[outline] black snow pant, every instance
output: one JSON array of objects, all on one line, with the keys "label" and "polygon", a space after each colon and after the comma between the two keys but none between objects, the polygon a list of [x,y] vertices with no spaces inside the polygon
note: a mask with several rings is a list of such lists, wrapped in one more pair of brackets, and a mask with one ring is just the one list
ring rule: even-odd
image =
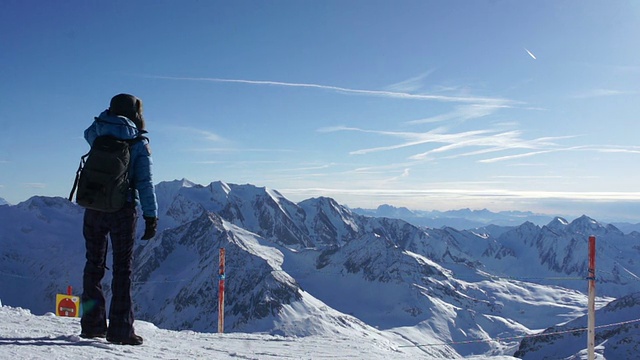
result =
[{"label": "black snow pant", "polygon": [[[86,209],[83,224],[83,233],[86,243],[86,263],[83,276],[82,313],[81,324],[83,334],[105,334],[110,338],[124,339],[129,338],[134,334],[133,326],[134,318],[131,295],[132,260],[137,218],[135,204],[128,204],[122,209],[113,213],[109,213]],[[106,304],[101,282],[105,274],[108,245],[108,235],[112,241],[113,263],[112,295],[109,310],[109,324],[107,328],[106,313]]]}]

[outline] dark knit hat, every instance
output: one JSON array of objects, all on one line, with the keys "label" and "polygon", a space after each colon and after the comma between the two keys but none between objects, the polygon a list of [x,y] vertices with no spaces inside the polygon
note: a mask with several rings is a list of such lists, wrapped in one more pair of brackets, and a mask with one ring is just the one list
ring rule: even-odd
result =
[{"label": "dark knit hat", "polygon": [[111,99],[109,110],[110,114],[116,115],[125,116],[136,124],[137,128],[141,130],[145,129],[145,123],[142,114],[143,110],[142,101],[138,98],[132,95],[123,93],[115,96]]}]

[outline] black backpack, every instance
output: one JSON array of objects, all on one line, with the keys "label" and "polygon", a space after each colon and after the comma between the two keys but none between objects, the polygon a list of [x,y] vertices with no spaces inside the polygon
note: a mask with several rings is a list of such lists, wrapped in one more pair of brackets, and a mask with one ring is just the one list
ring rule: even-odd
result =
[{"label": "black backpack", "polygon": [[73,194],[77,187],[76,202],[84,208],[108,212],[114,212],[122,209],[130,195],[132,186],[129,171],[131,157],[130,148],[132,144],[146,138],[142,136],[132,140],[121,140],[111,136],[101,136],[96,138],[89,152],[81,157],[80,163],[69,199],[73,202]]}]

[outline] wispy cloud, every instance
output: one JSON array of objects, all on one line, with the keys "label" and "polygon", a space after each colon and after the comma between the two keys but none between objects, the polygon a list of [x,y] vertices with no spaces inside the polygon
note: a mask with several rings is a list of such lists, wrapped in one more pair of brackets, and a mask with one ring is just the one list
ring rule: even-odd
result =
[{"label": "wispy cloud", "polygon": [[47,185],[44,183],[24,183],[23,186],[27,188],[36,189],[41,189],[46,188]]},{"label": "wispy cloud", "polygon": [[[595,145],[581,145],[583,146],[562,147],[548,148],[545,150],[533,151],[524,153],[486,159],[480,160],[481,163],[491,163],[530,157],[542,154],[557,152],[562,152],[579,151],[586,152],[609,153],[617,153],[640,154],[640,147],[636,146],[631,146],[627,147],[619,146],[603,145],[599,146]],[[548,145],[553,147],[552,143]],[[545,148],[544,145],[539,147]],[[569,138],[568,136],[563,138]]]},{"label": "wispy cloud", "polygon": [[224,161],[220,161],[213,160],[209,161],[195,161],[192,163],[199,164],[207,165],[216,164],[221,164],[226,162]]},{"label": "wispy cloud", "polygon": [[495,176],[492,176],[492,178],[501,179],[558,179],[563,178],[563,176],[557,175],[499,175]]},{"label": "wispy cloud", "polygon": [[523,49],[529,54],[529,56],[535,60],[537,60],[537,57],[530,51],[526,48]]},{"label": "wispy cloud", "polygon": [[229,164],[227,165],[237,167],[239,168],[243,168],[249,165],[267,165],[278,164],[282,164],[285,162],[278,160],[250,160],[238,161],[235,160],[231,161],[224,161],[224,163]]},{"label": "wispy cloud", "polygon": [[[435,130],[423,133],[393,132],[377,132],[380,134],[403,138],[407,141],[403,143],[389,146],[364,149],[353,151],[349,154],[357,155],[361,155],[375,152],[392,150],[426,144],[433,143],[447,143],[449,144],[464,143],[470,140],[469,139],[479,135],[491,133],[491,130],[478,130],[456,133],[439,133],[440,129],[435,129]],[[419,155],[412,156],[411,159],[420,159],[424,157]]]},{"label": "wispy cloud", "polygon": [[186,149],[186,151],[197,152],[223,153],[273,153],[278,152],[276,153],[289,152],[293,152],[295,151],[290,149],[266,148],[236,148],[228,147],[226,148],[198,148]]},{"label": "wispy cloud", "polygon": [[352,155],[362,155],[376,152],[393,150],[432,143],[444,143],[448,145],[429,151],[411,156],[410,159],[417,160],[423,159],[430,154],[448,151],[453,149],[471,146],[495,146],[508,147],[518,139],[519,132],[515,131],[511,132],[505,132],[501,134],[493,130],[477,130],[455,133],[444,133],[444,128],[439,128],[426,132],[404,132],[384,131],[368,130],[350,127],[335,127],[322,129],[326,132],[331,131],[355,131],[389,136],[403,139],[406,141],[394,145],[356,150],[351,152]]},{"label": "wispy cloud", "polygon": [[422,94],[417,94],[406,92],[397,91],[375,90],[357,89],[310,83],[295,83],[276,81],[258,80],[232,79],[201,77],[182,77],[160,76],[143,76],[149,78],[183,81],[197,81],[227,83],[234,83],[252,85],[259,85],[289,87],[306,88],[326,90],[342,93],[369,96],[373,96],[402,99],[423,100],[446,102],[473,103],[478,104],[502,104],[512,102],[507,99],[487,97],[461,96],[453,96]]},{"label": "wispy cloud", "polygon": [[[282,153],[291,152],[295,151],[291,149],[275,148],[259,148],[243,147],[231,140],[225,138],[213,132],[206,130],[188,126],[172,126],[164,126],[164,130],[172,132],[172,134],[179,133],[189,135],[193,139],[189,139],[189,145],[181,147],[181,151],[208,153],[267,153]],[[206,146],[210,143],[214,143],[214,146]],[[202,140],[196,143],[193,140]]]},{"label": "wispy cloud", "polygon": [[594,89],[576,94],[572,96],[572,98],[579,99],[586,99],[604,97],[616,96],[623,95],[633,95],[639,92],[625,91],[610,89]]},{"label": "wispy cloud", "polygon": [[202,131],[202,130],[198,132],[201,135],[207,140],[217,142],[227,141],[225,139],[218,135],[212,132],[208,131]]},{"label": "wispy cloud", "polygon": [[480,163],[492,163],[502,161],[518,159],[530,157],[537,155],[550,153],[555,152],[562,151],[565,149],[554,149],[552,150],[545,150],[533,151],[525,153],[504,156],[487,159],[479,160]]},{"label": "wispy cloud", "polygon": [[230,141],[226,139],[213,132],[206,130],[188,126],[182,126],[170,125],[165,127],[169,131],[174,132],[178,132],[191,134],[200,138],[207,141],[216,142],[220,142],[225,143]]},{"label": "wispy cloud", "polygon": [[640,154],[640,147],[636,146],[627,147],[615,146],[605,146],[607,147],[602,147],[595,149],[595,151],[603,153],[619,153],[636,154]]},{"label": "wispy cloud", "polygon": [[388,86],[387,89],[388,90],[396,92],[414,92],[422,88],[424,84],[424,80],[436,70],[432,69],[419,75],[397,83]]},{"label": "wispy cloud", "polygon": [[490,149],[486,149],[465,154],[459,156],[466,156],[475,155],[512,148],[516,146],[522,146],[522,142],[520,138],[521,131],[511,131],[499,133],[487,130],[481,132],[479,131],[456,134],[448,139],[444,139],[447,145],[442,146],[429,151],[412,156],[411,159],[424,159],[431,155],[469,147],[490,147]]},{"label": "wispy cloud", "polygon": [[410,168],[407,168],[403,169],[402,173],[396,176],[390,177],[392,178],[384,179],[382,180],[381,184],[388,184],[397,182],[410,176],[411,169]]},{"label": "wispy cloud", "polygon": [[[563,191],[509,190],[501,188],[491,187],[491,182],[475,182],[470,184],[458,183],[436,184],[424,184],[433,188],[396,188],[390,187],[382,188],[364,187],[357,189],[350,188],[324,187],[290,188],[280,188],[279,192],[307,197],[319,195],[341,197],[347,196],[351,197],[378,198],[395,199],[397,204],[405,203],[409,199],[417,199],[426,198],[433,202],[443,199],[449,203],[453,198],[459,201],[470,201],[477,199],[484,202],[489,197],[499,197],[505,199],[519,200],[530,199],[534,200],[553,199],[579,201],[640,201],[640,192],[569,192]],[[483,188],[477,189],[478,185],[485,184]]]},{"label": "wispy cloud", "polygon": [[337,126],[325,127],[317,129],[316,131],[318,132],[325,133],[337,132],[342,131],[367,131],[355,127],[351,127],[339,125]]},{"label": "wispy cloud", "polygon": [[488,116],[503,108],[511,108],[512,106],[505,103],[497,102],[493,104],[473,104],[458,106],[452,111],[448,113],[422,119],[409,121],[405,124],[411,125],[442,122],[456,120],[460,122],[483,117]]},{"label": "wispy cloud", "polygon": [[433,150],[420,156],[415,157],[420,158],[431,154],[467,147],[486,147],[483,149],[449,156],[446,158],[453,158],[482,155],[495,152],[511,150],[524,149],[534,150],[541,149],[546,149],[539,151],[533,151],[525,154],[515,155],[511,158],[507,156],[497,158],[480,160],[479,162],[488,163],[522,157],[527,157],[552,151],[558,151],[563,149],[556,141],[576,137],[574,136],[545,137],[529,140],[523,139],[521,131],[507,131],[509,132],[496,133],[490,136],[479,137],[475,139],[471,139],[465,142],[454,143]]},{"label": "wispy cloud", "polygon": [[[338,126],[319,130],[326,132],[339,131],[355,131],[399,138],[405,141],[393,145],[368,148],[351,151],[350,155],[363,155],[378,152],[388,151],[428,144],[442,144],[432,149],[409,156],[408,160],[417,161],[432,160],[439,157],[450,159],[454,158],[484,155],[498,152],[520,150],[530,150],[524,153],[506,155],[478,160],[481,163],[490,163],[529,157],[552,152],[585,149],[585,146],[567,148],[558,143],[559,141],[576,137],[572,135],[552,137],[543,137],[532,139],[523,139],[523,132],[519,130],[503,131],[492,129],[484,129],[459,132],[448,132],[442,127],[426,132],[402,132],[369,130],[351,127]],[[640,150],[636,148],[615,148],[601,147],[592,151],[631,152]],[[462,151],[473,147],[473,151]]]},{"label": "wispy cloud", "polygon": [[293,168],[281,168],[273,170],[271,171],[274,172],[304,172],[322,170],[326,170],[331,168],[336,165],[333,163],[329,163],[331,164],[327,164],[308,166],[304,166]]},{"label": "wispy cloud", "polygon": [[352,174],[387,174],[391,171],[399,171],[404,169],[409,168],[419,163],[415,161],[408,161],[406,162],[401,162],[371,166],[358,167],[348,172]]}]

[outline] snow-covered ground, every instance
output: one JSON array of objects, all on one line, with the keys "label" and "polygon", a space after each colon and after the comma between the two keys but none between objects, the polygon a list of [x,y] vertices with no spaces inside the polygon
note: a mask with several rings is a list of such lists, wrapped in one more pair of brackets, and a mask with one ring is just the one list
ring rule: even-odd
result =
[{"label": "snow-covered ground", "polygon": [[[40,316],[33,315],[29,310],[0,305],[0,359],[41,359],[46,360],[61,359],[92,359],[96,360],[117,359],[254,359],[365,359],[369,360],[412,359],[428,359],[418,348],[408,347],[389,341],[381,341],[377,338],[336,336],[285,337],[262,334],[233,333],[223,334],[198,333],[191,331],[172,331],[160,329],[148,322],[135,321],[136,332],[144,338],[144,344],[140,346],[113,345],[103,339],[93,340],[79,338],[80,325],[78,318],[58,317],[51,313]],[[510,360],[516,359],[508,356],[496,356],[489,359]],[[477,360],[490,358],[489,357],[466,357]]]}]

